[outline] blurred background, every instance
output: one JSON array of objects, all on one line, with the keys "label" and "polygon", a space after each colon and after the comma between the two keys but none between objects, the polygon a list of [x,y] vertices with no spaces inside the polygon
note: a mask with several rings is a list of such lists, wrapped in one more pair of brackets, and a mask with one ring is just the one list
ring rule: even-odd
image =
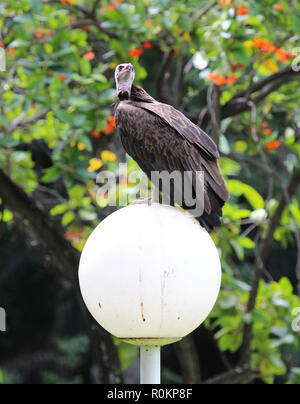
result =
[{"label": "blurred background", "polygon": [[[97,325],[87,312],[80,296],[77,273],[80,253],[89,235],[99,222],[116,209],[110,206],[107,193],[100,194],[96,179],[97,173],[107,169],[117,172],[119,162],[128,162],[128,173],[137,168],[135,162],[124,154],[115,125],[113,104],[115,100],[114,68],[121,62],[131,62],[136,70],[136,82],[161,102],[172,104],[209,133],[219,147],[222,155],[220,163],[232,197],[225,207],[222,227],[212,234],[221,256],[223,271],[222,290],[215,308],[205,324],[181,342],[163,349],[163,383],[300,384],[300,232],[300,142],[299,78],[300,74],[300,3],[295,0],[208,1],[190,0],[86,0],[3,0],[0,5],[0,76],[0,307],[6,310],[6,332],[0,330],[0,384],[32,384],[133,383],[138,382],[138,349],[112,337]],[[123,179],[119,181],[117,192],[130,194],[135,185]]]}]

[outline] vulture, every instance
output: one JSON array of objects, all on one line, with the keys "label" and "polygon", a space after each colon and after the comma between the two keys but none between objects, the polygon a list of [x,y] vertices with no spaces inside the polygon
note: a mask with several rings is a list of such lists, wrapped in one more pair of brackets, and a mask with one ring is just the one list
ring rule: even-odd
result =
[{"label": "vulture", "polygon": [[[228,189],[219,167],[218,160],[220,155],[216,145],[209,136],[182,113],[171,106],[157,101],[153,98],[142,88],[134,85],[135,73],[133,65],[129,63],[125,63],[116,67],[115,76],[118,100],[115,107],[115,114],[116,126],[120,133],[121,141],[126,152],[131,156],[151,180],[151,172],[167,172],[171,173],[175,171],[180,173],[189,172],[193,173],[202,172],[204,177],[201,198],[197,197],[195,176],[192,176],[191,187],[196,197],[202,200],[203,209],[201,215],[196,218],[205,229],[210,232],[221,224],[222,208],[229,197]],[[181,207],[187,209],[186,205],[182,203]]]}]

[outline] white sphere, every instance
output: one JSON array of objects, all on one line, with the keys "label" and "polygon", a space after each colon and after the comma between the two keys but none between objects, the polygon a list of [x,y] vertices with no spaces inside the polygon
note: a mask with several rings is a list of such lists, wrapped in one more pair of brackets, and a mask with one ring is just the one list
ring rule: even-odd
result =
[{"label": "white sphere", "polygon": [[180,339],[194,330],[204,321],[214,306],[220,289],[221,279],[221,266],[217,250],[210,236],[193,217],[181,209],[157,204],[139,204],[120,209],[102,221],[89,238],[84,248],[81,259],[79,273],[81,291],[88,309],[100,325],[112,334],[123,339]]}]

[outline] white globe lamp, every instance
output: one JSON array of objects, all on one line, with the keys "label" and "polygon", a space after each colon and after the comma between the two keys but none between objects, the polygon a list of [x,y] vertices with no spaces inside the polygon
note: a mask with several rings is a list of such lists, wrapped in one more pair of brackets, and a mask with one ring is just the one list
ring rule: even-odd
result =
[{"label": "white globe lamp", "polygon": [[132,205],[117,211],[101,222],[91,235],[84,248],[80,262],[79,277],[82,295],[88,309],[100,325],[112,334],[129,343],[141,346],[141,383],[160,383],[160,346],[178,341],[194,330],[205,320],[215,304],[221,286],[221,267],[218,252],[210,236],[191,215],[181,209],[154,203],[150,207],[146,204]]}]

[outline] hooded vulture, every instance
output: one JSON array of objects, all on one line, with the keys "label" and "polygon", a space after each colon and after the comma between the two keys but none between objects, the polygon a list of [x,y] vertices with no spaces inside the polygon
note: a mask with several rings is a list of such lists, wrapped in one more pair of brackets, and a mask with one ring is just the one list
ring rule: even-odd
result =
[{"label": "hooded vulture", "polygon": [[[204,187],[202,187],[203,214],[196,218],[206,230],[211,231],[221,224],[222,208],[229,197],[228,189],[219,167],[218,160],[220,155],[214,142],[209,136],[179,111],[169,105],[158,102],[143,89],[133,84],[135,76],[134,67],[130,64],[122,64],[116,67],[115,77],[117,86],[117,94],[119,101],[116,106],[115,116],[117,129],[119,129],[122,143],[125,150],[138,164],[151,180],[152,171],[159,172],[166,171],[170,173],[176,171],[182,173],[188,171],[193,173],[204,172]],[[195,186],[194,179],[191,187]],[[187,208],[183,202],[182,207]]]}]

